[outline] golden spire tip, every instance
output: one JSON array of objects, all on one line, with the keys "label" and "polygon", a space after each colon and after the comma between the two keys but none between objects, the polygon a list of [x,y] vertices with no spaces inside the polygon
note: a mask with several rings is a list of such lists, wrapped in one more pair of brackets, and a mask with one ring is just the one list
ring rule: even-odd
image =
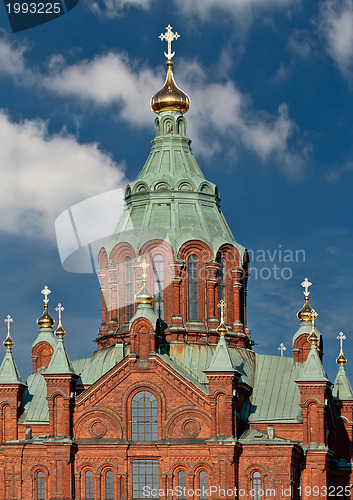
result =
[{"label": "golden spire tip", "polygon": [[316,335],[315,326],[315,319],[316,319],[318,315],[312,308],[311,312],[311,316],[312,326],[311,332],[307,339],[310,344],[318,344],[319,340],[318,336]]},{"label": "golden spire tip", "polygon": [[340,340],[340,353],[336,361],[339,366],[343,366],[347,363],[347,359],[345,357],[343,353],[343,340],[346,340],[346,336],[341,331],[337,337],[338,340]]},{"label": "golden spire tip", "polygon": [[57,307],[55,309],[58,313],[59,318],[58,325],[57,330],[56,328],[55,335],[60,339],[62,339],[66,334],[66,333],[62,325],[62,311],[64,311],[64,307],[63,307],[60,302]]},{"label": "golden spire tip", "polygon": [[4,342],[3,343],[4,347],[11,349],[14,345],[14,343],[11,337],[10,332],[10,325],[13,321],[13,320],[9,314],[5,320],[4,320],[7,324],[7,336]]},{"label": "golden spire tip", "polygon": [[138,267],[142,269],[141,277],[142,275],[142,286],[140,290],[135,296],[135,301],[139,303],[149,303],[153,302],[154,298],[153,296],[148,289],[146,285],[147,277],[147,269],[149,266],[145,258],[141,261],[141,262]]},{"label": "golden spire tip", "polygon": [[225,308],[228,306],[222,298],[219,303],[217,305],[218,308],[220,308],[221,315],[220,322],[217,328],[216,329],[217,333],[221,336],[221,335],[225,335],[228,331],[228,329],[225,323]]},{"label": "golden spire tip", "polygon": [[46,285],[43,290],[40,292],[46,297],[43,299],[44,305],[44,311],[41,317],[37,320],[37,324],[42,328],[49,328],[54,326],[55,322],[53,318],[49,315],[48,310],[48,303],[49,301],[48,296],[51,292]]}]

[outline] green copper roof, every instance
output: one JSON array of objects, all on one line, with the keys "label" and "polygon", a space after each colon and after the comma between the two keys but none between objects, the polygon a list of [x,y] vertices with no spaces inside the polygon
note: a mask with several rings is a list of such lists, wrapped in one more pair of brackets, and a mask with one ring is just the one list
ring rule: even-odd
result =
[{"label": "green copper roof", "polygon": [[129,329],[131,329],[131,326],[134,321],[139,318],[145,318],[150,321],[154,329],[156,328],[156,325],[158,318],[154,311],[153,311],[151,303],[139,303],[135,313],[133,317],[131,319],[129,325]]},{"label": "green copper roof", "polygon": [[106,247],[108,254],[118,242],[129,242],[137,253],[144,243],[153,239],[160,239],[169,242],[176,253],[184,243],[190,240],[200,240],[209,245],[215,255],[220,246],[226,243],[233,244],[238,250],[242,259],[245,249],[236,242],[225,220],[220,208],[220,201],[217,187],[205,179],[190,149],[190,141],[185,135],[186,120],[179,112],[159,113],[156,129],[157,136],[152,142],[152,150],[138,179],[127,186],[125,194],[126,207],[118,223],[115,233]]},{"label": "green copper roof", "polygon": [[57,344],[57,339],[55,336],[51,327],[42,327],[40,329],[37,337],[33,343],[32,346],[33,347],[39,343],[44,341],[47,342],[55,349],[55,348]]},{"label": "green copper roof", "polygon": [[48,404],[46,399],[47,395],[47,386],[44,378],[42,375],[42,370],[38,370],[35,374],[30,375],[27,380],[27,384],[28,388],[24,391],[23,400],[24,411],[19,420],[20,423],[49,423],[49,413]]},{"label": "green copper roof", "polygon": [[221,335],[213,356],[213,357],[209,366],[205,371],[206,373],[215,371],[216,372],[234,372],[236,371],[233,365],[229,348],[224,335]]},{"label": "green copper roof", "polygon": [[74,373],[73,369],[65,348],[62,337],[57,340],[57,346],[56,346],[47,369],[46,368],[45,374],[61,374]]},{"label": "green copper roof", "polygon": [[347,375],[344,366],[340,366],[332,390],[332,394],[335,399],[344,400],[353,400],[353,391],[351,386]]},{"label": "green copper roof", "polygon": [[[295,382],[302,368],[302,364],[293,362],[293,358],[277,356],[262,355],[256,354],[256,363],[254,389],[249,401],[248,413],[250,413],[249,420],[252,424],[259,421],[265,422],[286,421],[300,421],[301,417],[300,402],[300,393],[297,385]],[[246,408],[244,407],[244,416],[246,412]]]},{"label": "green copper roof", "polygon": [[11,348],[7,348],[4,358],[0,367],[0,384],[20,384],[24,385],[20,375],[16,364],[13,356]]},{"label": "green copper roof", "polygon": [[318,354],[317,348],[315,344],[311,344],[311,348],[300,375],[298,381],[329,381],[324,371],[322,363]]},{"label": "green copper roof", "polygon": [[71,363],[75,369],[75,372],[80,375],[80,379],[78,383],[82,383],[84,385],[90,385],[92,384],[117,364],[126,356],[127,352],[125,352],[123,344],[117,343],[115,346],[109,347],[95,352],[91,358],[87,358],[84,360],[76,360]]}]

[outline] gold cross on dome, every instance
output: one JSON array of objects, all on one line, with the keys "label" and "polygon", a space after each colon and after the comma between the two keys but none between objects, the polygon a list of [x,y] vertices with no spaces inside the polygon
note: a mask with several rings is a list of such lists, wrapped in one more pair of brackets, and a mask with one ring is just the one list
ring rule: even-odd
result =
[{"label": "gold cross on dome", "polygon": [[287,351],[287,349],[283,343],[282,342],[278,348],[279,351],[280,349],[281,353],[281,357],[283,357],[283,354],[286,349]]},{"label": "gold cross on dome", "polygon": [[310,293],[308,290],[309,288],[312,284],[308,279],[309,278],[305,278],[305,279],[301,284],[304,288],[304,292],[305,297],[308,297]]},{"label": "gold cross on dome", "polygon": [[139,265],[142,269],[142,278],[145,279],[146,279],[147,275],[147,269],[149,266],[149,265],[146,260],[147,259],[143,259],[141,263]]},{"label": "gold cross on dome", "polygon": [[175,54],[175,52],[171,53],[171,45],[172,41],[173,41],[180,37],[180,36],[177,32],[175,33],[172,32],[172,28],[170,24],[166,27],[166,33],[162,33],[159,37],[162,41],[166,40],[168,44],[168,53],[164,52],[165,57],[168,59],[172,59]]},{"label": "gold cross on dome", "polygon": [[60,302],[57,307],[56,306],[55,310],[58,311],[59,320],[59,324],[61,324],[61,314],[63,310],[64,312],[64,308],[61,304]]},{"label": "gold cross on dome", "polygon": [[46,297],[43,300],[45,304],[48,304],[49,301],[48,296],[51,292],[46,285],[43,290],[40,292]]},{"label": "gold cross on dome", "polygon": [[340,332],[338,336],[337,337],[338,340],[340,340],[340,350],[343,351],[343,340],[346,340],[346,336],[342,333],[344,332]]},{"label": "gold cross on dome", "polygon": [[10,325],[13,321],[12,317],[9,314],[6,319],[5,318],[4,322],[7,323],[8,327],[8,336],[10,333]]},{"label": "gold cross on dome", "polygon": [[312,309],[311,314],[312,325],[314,325],[314,322],[318,315],[314,309]]},{"label": "gold cross on dome", "polygon": [[224,319],[225,307],[226,309],[227,305],[223,299],[221,299],[221,300],[217,305],[217,307],[219,307],[221,311],[221,316],[220,323],[224,323]]}]

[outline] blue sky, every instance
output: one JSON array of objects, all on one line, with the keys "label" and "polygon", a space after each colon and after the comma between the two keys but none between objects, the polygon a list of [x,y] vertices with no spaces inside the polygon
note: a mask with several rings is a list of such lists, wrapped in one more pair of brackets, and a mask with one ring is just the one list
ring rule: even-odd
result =
[{"label": "blue sky", "polygon": [[[23,378],[31,371],[31,345],[37,334],[36,319],[42,314],[42,289],[46,283],[52,291],[50,303],[51,314],[59,301],[64,305],[63,321],[67,334],[65,341],[71,359],[91,355],[101,318],[99,283],[95,274],[70,274],[61,267],[54,231],[54,220],[69,207],[91,197],[121,187],[137,177],[147,157],[154,134],[154,115],[149,107],[149,98],[162,86],[165,77],[164,46],[158,37],[170,23],[181,36],[175,44],[174,73],[177,83],[191,97],[191,109],[186,115],[193,151],[207,179],[219,185],[223,211],[237,241],[251,250],[253,271],[249,284],[249,323],[258,352],[278,355],[278,345],[284,341],[290,356],[292,337],[298,326],[296,315],[304,300],[300,284],[307,275],[311,282],[311,304],[318,313],[317,327],[324,336],[325,366],[332,382],[337,374],[338,336],[341,330],[346,334],[345,353],[348,360],[347,370],[353,382],[352,279],[353,268],[352,203],[353,159],[353,1],[343,0],[304,1],[300,0],[124,0],[80,1],[77,7],[59,19],[13,35],[3,6],[0,19],[0,166],[1,171],[0,222],[1,295],[0,314],[13,316],[12,335],[15,341],[14,354]],[[298,253],[298,262],[284,262],[284,257]],[[4,339],[7,325],[0,325]]]}]

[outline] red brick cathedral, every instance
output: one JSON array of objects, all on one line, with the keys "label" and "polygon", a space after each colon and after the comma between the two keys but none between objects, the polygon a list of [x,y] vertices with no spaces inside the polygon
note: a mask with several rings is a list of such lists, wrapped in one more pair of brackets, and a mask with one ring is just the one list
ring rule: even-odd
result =
[{"label": "red brick cathedral", "polygon": [[246,249],[236,242],[222,214],[217,186],[205,179],[191,151],[184,116],[190,105],[189,97],[173,82],[171,44],[174,35],[169,25],[164,37],[168,42],[167,78],[163,88],[152,97],[151,108],[157,114],[151,152],[138,179],[126,187],[125,208],[113,236],[100,252],[98,272],[101,284],[103,317],[97,340],[97,349],[91,358],[71,360],[65,348],[60,304],[58,327],[54,333],[54,321],[49,313],[49,289],[44,288],[44,313],[38,321],[39,333],[32,346],[33,374],[23,383],[13,356],[9,316],[5,355],[0,368],[0,500],[89,499],[101,500],[166,499],[205,500],[274,498],[278,499],[351,498],[352,471],[353,392],[346,374],[342,343],[335,383],[329,381],[322,365],[323,340],[314,323],[316,314],[309,305],[308,279],[304,281],[305,304],[298,314],[299,327],[293,338],[294,357],[255,354],[247,320],[247,283],[249,275],[249,259]]}]

